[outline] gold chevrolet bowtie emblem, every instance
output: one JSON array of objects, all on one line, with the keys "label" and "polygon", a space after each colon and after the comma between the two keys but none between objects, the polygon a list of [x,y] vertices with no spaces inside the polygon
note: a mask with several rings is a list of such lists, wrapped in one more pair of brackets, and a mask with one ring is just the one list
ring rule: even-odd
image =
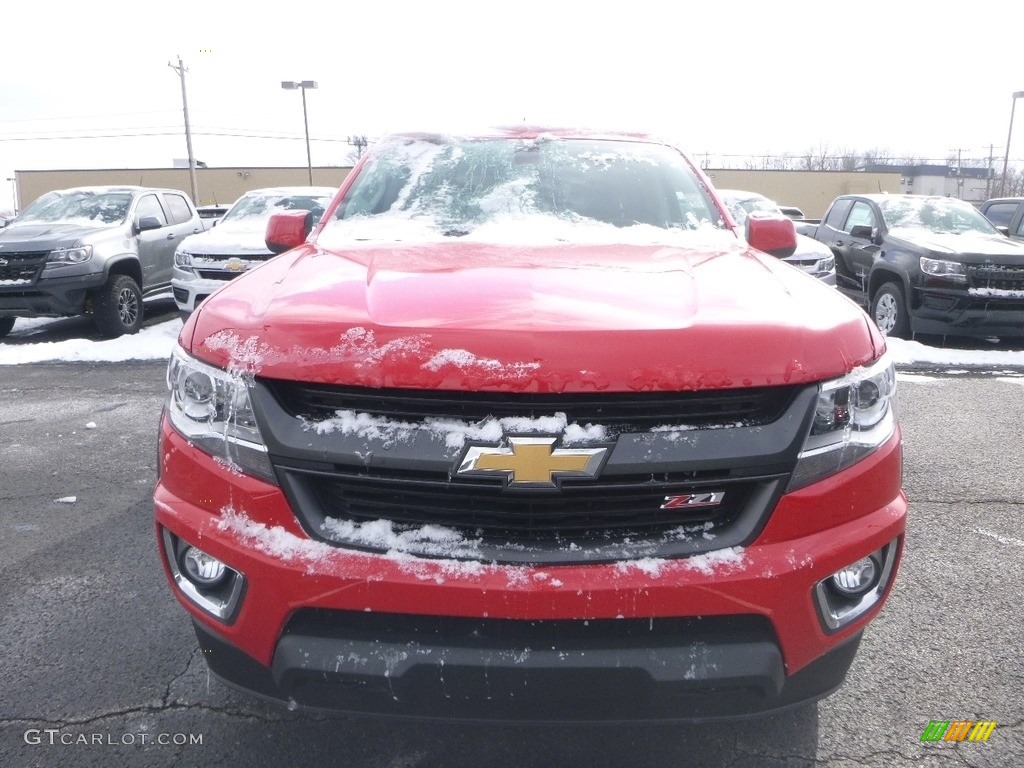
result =
[{"label": "gold chevrolet bowtie emblem", "polygon": [[508,447],[501,446],[491,447],[473,446],[468,449],[457,471],[459,475],[492,476],[497,473],[505,476],[509,486],[522,487],[557,487],[556,480],[563,477],[596,477],[608,449],[604,447],[589,449],[573,449],[555,448],[557,437],[508,437]]}]

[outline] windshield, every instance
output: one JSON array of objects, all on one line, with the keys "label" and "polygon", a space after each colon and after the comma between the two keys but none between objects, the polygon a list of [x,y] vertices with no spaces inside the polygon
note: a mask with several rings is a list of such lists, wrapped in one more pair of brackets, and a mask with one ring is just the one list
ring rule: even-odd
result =
[{"label": "windshield", "polygon": [[642,225],[678,231],[725,226],[699,178],[678,152],[662,145],[628,141],[559,139],[464,139],[395,137],[379,144],[338,208],[335,220],[376,219],[414,221],[423,228],[448,236],[463,236],[495,221],[539,216],[570,224],[598,222],[620,228]]},{"label": "windshield", "polygon": [[272,214],[292,210],[305,210],[313,212],[313,226],[318,223],[333,195],[332,193],[320,194],[282,194],[278,192],[269,194],[261,193],[256,194],[250,193],[239,199],[223,217],[220,223],[245,221],[255,223],[268,220]]},{"label": "windshield", "polygon": [[132,200],[132,194],[128,192],[102,192],[77,190],[68,192],[53,192],[43,195],[26,208],[17,219],[18,223],[32,222],[45,223],[77,223],[93,226],[112,226],[122,223],[125,219]]},{"label": "windshield", "polygon": [[954,199],[926,197],[894,197],[880,200],[879,204],[886,226],[890,229],[902,228],[921,229],[936,233],[954,233],[977,232],[987,234],[999,234],[994,226],[970,204]]}]

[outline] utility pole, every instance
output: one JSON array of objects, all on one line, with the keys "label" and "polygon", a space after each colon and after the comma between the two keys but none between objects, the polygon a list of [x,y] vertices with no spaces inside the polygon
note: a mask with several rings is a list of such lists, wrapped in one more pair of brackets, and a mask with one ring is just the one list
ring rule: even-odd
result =
[{"label": "utility pole", "polygon": [[185,133],[188,156],[191,191],[192,200],[195,205],[199,204],[196,170],[196,163],[193,151],[187,102],[185,75],[187,71],[179,54],[177,66],[168,61],[168,66],[174,70],[179,76],[181,84]]},{"label": "utility pole", "polygon": [[364,151],[368,144],[368,138],[364,135],[347,136],[347,143],[351,146],[355,147],[357,161],[361,158]]},{"label": "utility pole", "polygon": [[988,161],[988,168],[986,180],[986,200],[991,198],[992,196],[993,163],[994,159],[994,145],[990,143],[990,151]]},{"label": "utility pole", "polygon": [[954,174],[956,176],[957,188],[957,195],[958,199],[962,199],[964,180],[962,170],[962,148],[953,148],[948,151],[957,153],[957,162]]}]

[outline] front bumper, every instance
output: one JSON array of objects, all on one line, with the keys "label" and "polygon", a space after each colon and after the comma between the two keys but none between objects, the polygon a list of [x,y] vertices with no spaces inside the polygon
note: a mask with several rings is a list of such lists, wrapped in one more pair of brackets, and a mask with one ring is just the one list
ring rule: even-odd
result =
[{"label": "front bumper", "polygon": [[102,272],[67,277],[40,278],[30,285],[16,285],[0,286],[0,317],[37,317],[75,315],[83,314],[86,309],[86,299],[89,291],[102,285],[105,279]]},{"label": "front bumper", "polygon": [[296,614],[285,629],[270,667],[266,668],[196,621],[194,629],[211,671],[228,685],[289,706],[424,719],[492,720],[537,722],[650,721],[668,719],[700,720],[756,714],[821,698],[842,684],[859,644],[860,632],[790,677],[767,622],[748,617],[563,621],[437,619],[396,614],[309,611]]},{"label": "front bumper", "polygon": [[228,284],[229,280],[219,280],[203,278],[175,267],[172,274],[172,292],[176,303],[183,319],[195,311],[199,304],[214,292]]},{"label": "front bumper", "polygon": [[912,321],[913,330],[917,333],[941,335],[977,336],[1024,336],[1024,298],[988,298],[977,295],[969,295],[964,289],[920,288],[916,290]]},{"label": "front bumper", "polygon": [[280,489],[232,471],[193,448],[164,423],[161,440],[161,478],[155,493],[157,532],[198,546],[242,574],[246,585],[236,611],[219,621],[175,589],[176,597],[191,612],[211,670],[230,684],[268,698],[307,707],[403,716],[512,720],[669,720],[758,714],[823,696],[842,683],[865,625],[879,612],[882,601],[836,632],[827,627],[814,596],[816,585],[840,568],[886,545],[893,546],[896,573],[905,525],[906,501],[899,489],[901,466],[898,433],[874,454],[846,471],[781,498],[765,529],[742,551],[669,560],[557,566],[502,565],[355,552],[312,540],[299,525]]}]

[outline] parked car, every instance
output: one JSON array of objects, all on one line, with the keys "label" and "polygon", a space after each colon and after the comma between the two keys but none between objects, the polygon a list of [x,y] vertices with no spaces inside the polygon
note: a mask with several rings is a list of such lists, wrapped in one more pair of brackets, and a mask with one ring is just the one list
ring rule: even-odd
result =
[{"label": "parked car", "polygon": [[224,215],[216,227],[188,238],[180,244],[175,254],[172,282],[173,294],[183,321],[210,294],[244,272],[270,259],[274,254],[266,247],[264,239],[267,222],[274,212],[290,210],[308,211],[311,215],[311,226],[317,223],[337,189],[325,187],[288,187],[254,190],[246,193]]},{"label": "parked car", "polygon": [[13,327],[16,317],[91,315],[101,332],[109,336],[136,333],[142,325],[145,298],[166,294],[169,288],[175,248],[186,236],[202,231],[202,225],[192,202],[179,190],[126,186],[81,187],[47,193],[26,207],[10,225],[0,230],[0,336],[5,336]]},{"label": "parked car", "polygon": [[652,139],[522,127],[457,137],[410,133],[382,139],[357,164],[315,229],[306,211],[278,212],[267,225],[267,245],[283,254],[229,283],[200,305],[185,324],[170,362],[154,501],[159,552],[173,593],[191,616],[207,665],[222,680],[288,706],[435,718],[630,721],[755,714],[825,696],[842,682],[865,628],[885,603],[899,564],[906,517],[894,369],[880,333],[855,304],[768,254],[796,247],[790,219],[750,217],[745,244],[705,176],[677,149]]},{"label": "parked car", "polygon": [[[835,261],[831,249],[813,239],[798,233],[796,249],[791,255],[785,256],[783,260],[830,285],[836,285]],[[718,191],[721,198],[728,208],[742,237],[749,216],[753,214],[770,214],[782,216],[787,214],[774,202],[761,194],[745,191],[725,189]]]},{"label": "parked car", "polygon": [[1000,232],[1016,240],[1024,240],[1024,198],[998,198],[985,201],[980,207],[980,212],[985,215]]},{"label": "parked car", "polygon": [[833,201],[815,232],[816,239],[830,247],[836,256],[837,288],[867,308],[883,334],[907,338],[916,333],[977,336],[1024,336],[1024,245],[1007,239],[979,211],[966,202],[946,197],[872,194],[840,196]]}]

